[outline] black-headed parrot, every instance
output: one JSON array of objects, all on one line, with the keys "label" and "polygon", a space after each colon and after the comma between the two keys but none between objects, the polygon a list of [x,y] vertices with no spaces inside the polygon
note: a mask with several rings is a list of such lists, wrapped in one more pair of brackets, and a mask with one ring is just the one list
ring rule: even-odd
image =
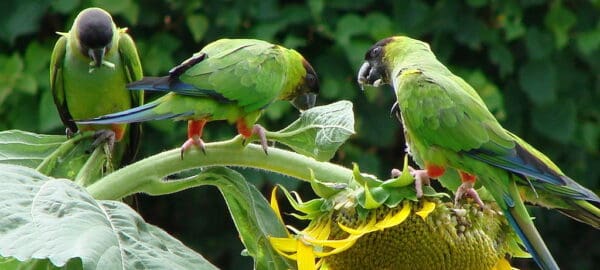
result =
[{"label": "black-headed parrot", "polygon": [[536,262],[543,269],[559,269],[534,225],[524,205],[524,201],[554,209],[596,228],[600,228],[600,210],[594,205],[600,202],[599,197],[564,174],[549,158],[515,135],[504,129],[490,112],[475,90],[438,61],[427,43],[406,37],[398,36],[384,39],[373,45],[366,53],[365,60],[358,73],[358,84],[377,86],[389,83],[394,89],[397,101],[394,107],[397,111],[404,128],[408,151],[418,165],[425,169],[412,171],[414,176],[424,182],[426,178],[440,178],[447,169],[458,170],[462,183],[455,195],[457,200],[467,193],[483,205],[472,185],[478,180],[494,198]]},{"label": "black-headed parrot", "polygon": [[68,135],[80,131],[97,131],[98,142],[109,139],[111,145],[116,140],[113,155],[113,165],[127,164],[133,160],[138,149],[141,131],[141,127],[138,123],[130,125],[121,123],[102,125],[94,125],[75,123],[74,119],[84,119],[125,110],[143,104],[143,91],[130,92],[126,88],[126,84],[143,78],[142,69],[135,44],[124,28],[117,28],[110,14],[99,8],[88,8],[79,13],[68,33],[59,33],[60,37],[56,43],[52,54],[50,68],[50,83],[55,103],[62,121],[66,127]]},{"label": "black-headed parrot", "polygon": [[127,86],[132,92],[142,88],[148,91],[159,91],[168,93],[154,101],[132,109],[79,122],[86,124],[102,124],[131,123],[171,118],[171,119],[188,121],[188,138],[181,148],[181,155],[194,144],[205,152],[204,142],[201,138],[205,124],[210,121],[223,120],[236,124],[238,132],[246,139],[255,134],[260,138],[263,149],[267,153],[267,144],[264,128],[255,123],[267,106],[278,100],[290,100],[300,111],[314,106],[319,88],[318,77],[310,64],[297,51],[263,41],[252,39],[220,39],[209,44],[191,57],[169,71],[169,75],[162,77],[146,77]]}]

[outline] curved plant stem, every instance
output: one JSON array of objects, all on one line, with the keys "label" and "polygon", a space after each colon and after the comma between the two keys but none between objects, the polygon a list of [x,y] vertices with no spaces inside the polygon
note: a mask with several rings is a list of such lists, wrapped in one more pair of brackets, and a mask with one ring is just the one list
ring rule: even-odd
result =
[{"label": "curved plant stem", "polygon": [[306,181],[311,181],[311,169],[314,174],[314,178],[322,182],[349,183],[352,178],[352,170],[327,162],[319,162],[313,159],[290,151],[274,148],[270,148],[267,156],[259,145],[250,144],[244,147],[240,136],[227,141],[210,143],[206,144],[206,155],[196,149],[186,152],[182,161],[179,148],[157,154],[125,167],[112,173],[95,183],[87,187],[88,191],[97,199],[118,199],[134,193],[143,192],[154,195],[166,194],[200,185],[193,177],[188,180],[165,181],[164,178],[175,173],[190,169],[211,166],[232,166],[249,167],[266,170],[297,178]]}]

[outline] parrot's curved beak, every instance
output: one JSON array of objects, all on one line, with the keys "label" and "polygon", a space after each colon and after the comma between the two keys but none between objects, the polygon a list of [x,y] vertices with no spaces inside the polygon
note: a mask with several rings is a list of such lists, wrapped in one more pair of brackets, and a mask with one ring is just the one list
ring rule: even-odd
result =
[{"label": "parrot's curved beak", "polygon": [[361,67],[360,67],[357,80],[361,88],[361,90],[364,90],[364,84],[368,84],[367,79],[370,69],[371,68],[369,62],[365,61]]},{"label": "parrot's curved beak", "polygon": [[378,87],[383,84],[383,79],[382,74],[380,69],[376,67],[373,67],[369,61],[365,61],[359,70],[357,80],[362,90],[364,90],[364,85],[371,85],[375,87]]},{"label": "parrot's curved beak", "polygon": [[92,66],[99,68],[103,64],[103,60],[106,49],[105,47],[100,47],[102,48],[89,49],[88,52],[89,57],[92,58],[93,62],[94,65]]},{"label": "parrot's curved beak", "polygon": [[309,109],[315,106],[316,100],[317,95],[314,93],[305,93],[303,94],[298,96],[291,100],[291,102],[295,108],[302,111],[305,110]]}]

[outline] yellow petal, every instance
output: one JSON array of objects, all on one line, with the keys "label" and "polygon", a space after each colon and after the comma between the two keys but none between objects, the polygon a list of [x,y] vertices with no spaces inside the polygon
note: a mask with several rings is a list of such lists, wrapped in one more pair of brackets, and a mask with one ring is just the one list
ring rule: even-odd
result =
[{"label": "yellow petal", "polygon": [[269,240],[274,249],[284,252],[296,252],[297,239],[291,238],[287,238],[269,237]]},{"label": "yellow petal", "polygon": [[285,253],[278,250],[276,250],[278,254],[279,254],[284,257],[289,259],[292,260],[296,261],[297,259],[297,255],[296,253],[290,254]]},{"label": "yellow petal", "polygon": [[403,208],[391,217],[387,216],[381,221],[376,224],[375,227],[379,229],[383,229],[392,227],[397,225],[403,222],[409,216],[411,208],[409,202],[405,200],[403,203]]},{"label": "yellow petal", "polygon": [[312,246],[306,244],[301,241],[297,241],[297,260],[298,270],[315,270],[316,268],[315,253],[314,255]]},{"label": "yellow petal", "polygon": [[428,201],[424,201],[422,209],[416,212],[415,214],[421,216],[421,217],[424,221],[428,215],[435,209],[436,205],[435,203]]},{"label": "yellow petal", "polygon": [[307,239],[309,238],[304,239],[305,241],[310,243],[314,245],[331,248],[340,248],[344,247],[350,242],[354,241],[360,237],[361,236],[351,236],[345,239],[333,240],[327,240]]},{"label": "yellow petal", "polygon": [[319,257],[324,257],[340,253],[347,250],[348,249],[354,245],[356,241],[360,236],[353,235],[346,239],[342,241],[346,242],[345,245],[335,248],[327,252],[315,252],[315,254]]},{"label": "yellow petal", "polygon": [[497,263],[492,269],[493,270],[511,270],[512,268],[510,264],[505,258],[501,258]]},{"label": "yellow petal", "polygon": [[275,186],[272,191],[270,201],[270,205],[273,210],[281,223],[284,224],[285,224],[282,219],[280,212],[280,211],[276,197],[276,194],[278,186]]},{"label": "yellow petal", "polygon": [[316,239],[322,240],[323,239],[328,239],[330,234],[331,220],[331,218],[327,217],[326,216],[327,222],[322,224],[324,225],[318,228],[320,229],[317,231],[316,232],[317,234],[313,236]]},{"label": "yellow petal", "polygon": [[367,224],[362,225],[354,229],[346,226],[338,222],[338,226],[343,230],[348,233],[352,235],[363,235],[370,232],[377,230],[375,226],[376,222],[376,215],[372,213],[372,217]]},{"label": "yellow petal", "polygon": [[324,270],[326,270],[321,268],[323,261],[324,260],[318,260],[317,264],[316,265],[316,269]]},{"label": "yellow petal", "polygon": [[344,231],[352,235],[361,235],[365,234],[365,232],[361,230],[360,231],[361,227],[359,227],[356,229],[351,228],[344,225],[340,223],[338,223],[338,226]]}]

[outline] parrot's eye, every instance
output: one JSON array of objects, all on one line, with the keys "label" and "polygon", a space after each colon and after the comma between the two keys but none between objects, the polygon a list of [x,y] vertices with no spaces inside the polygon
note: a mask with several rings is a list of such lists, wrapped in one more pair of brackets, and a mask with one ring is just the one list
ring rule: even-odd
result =
[{"label": "parrot's eye", "polygon": [[370,57],[373,58],[378,58],[380,55],[382,51],[382,48],[378,46],[378,47],[373,48],[370,52]]}]

